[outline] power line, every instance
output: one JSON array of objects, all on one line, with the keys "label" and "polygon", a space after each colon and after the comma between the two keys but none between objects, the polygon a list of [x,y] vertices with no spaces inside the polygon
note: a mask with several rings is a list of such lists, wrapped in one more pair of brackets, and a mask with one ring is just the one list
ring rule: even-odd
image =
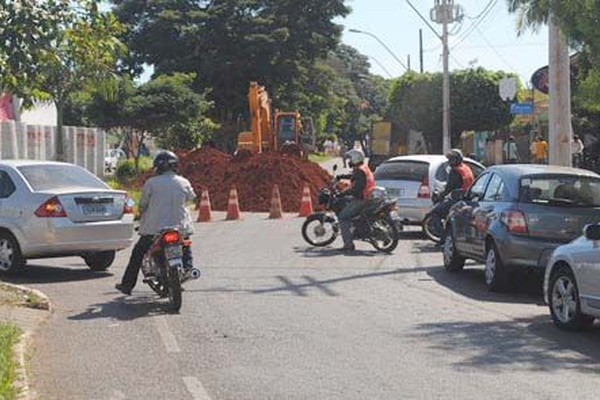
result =
[{"label": "power line", "polygon": [[481,14],[481,17],[473,22],[469,27],[465,33],[459,38],[457,43],[451,48],[454,49],[461,45],[472,32],[482,23],[483,23],[494,9],[497,4],[498,0],[491,0],[491,1]]},{"label": "power line", "polygon": [[467,15],[464,16],[469,19],[476,20],[480,18],[485,12],[486,10],[491,4],[494,0],[490,0],[488,3],[480,13],[476,16],[475,17],[471,17]]},{"label": "power line", "polygon": [[480,35],[482,39],[486,42],[488,46],[498,57],[508,68],[514,72],[517,72],[517,70],[501,55],[485,36],[481,30],[477,27],[476,29],[477,31]]},{"label": "power line", "polygon": [[368,56],[371,60],[375,61],[375,63],[390,77],[388,78],[393,78],[393,75],[387,69],[379,60],[374,57],[370,56]]}]

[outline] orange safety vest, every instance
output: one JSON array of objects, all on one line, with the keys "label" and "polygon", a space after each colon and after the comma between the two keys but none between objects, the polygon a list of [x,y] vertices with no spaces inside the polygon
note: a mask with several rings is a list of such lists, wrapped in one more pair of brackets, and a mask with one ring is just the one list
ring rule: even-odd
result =
[{"label": "orange safety vest", "polygon": [[466,192],[474,182],[474,176],[471,169],[470,168],[467,164],[463,163],[459,165],[454,167],[455,169],[460,175],[462,179],[462,190]]},{"label": "orange safety vest", "polygon": [[363,199],[367,200],[368,199],[369,199],[376,186],[375,179],[373,174],[368,165],[363,163],[362,165],[357,168],[361,170],[365,173],[366,179],[366,185],[363,194]]}]

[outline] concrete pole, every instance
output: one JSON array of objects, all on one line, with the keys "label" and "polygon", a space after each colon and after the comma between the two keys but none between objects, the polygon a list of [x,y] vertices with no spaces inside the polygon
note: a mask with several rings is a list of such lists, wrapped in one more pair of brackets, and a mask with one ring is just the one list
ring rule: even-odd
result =
[{"label": "concrete pole", "polygon": [[450,128],[450,95],[449,72],[449,68],[448,59],[449,55],[448,42],[448,22],[447,11],[448,7],[447,0],[442,0],[442,14],[443,12],[442,24],[443,28],[442,33],[443,55],[443,152],[445,153],[449,151],[451,147]]},{"label": "concrete pole", "polygon": [[422,29],[419,29],[419,52],[420,70],[421,75],[424,71],[423,52],[423,40]]},{"label": "concrete pole", "polygon": [[558,25],[552,15],[549,19],[549,94],[550,98],[549,113],[549,164],[553,165],[570,166],[572,165],[570,145],[572,140],[571,107],[570,68],[570,61],[567,44],[565,38],[562,34]]}]

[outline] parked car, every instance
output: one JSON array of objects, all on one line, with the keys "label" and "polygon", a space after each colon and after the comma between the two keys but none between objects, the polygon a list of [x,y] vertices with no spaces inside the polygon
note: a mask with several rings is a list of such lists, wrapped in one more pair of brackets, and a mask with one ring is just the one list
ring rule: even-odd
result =
[{"label": "parked car", "polygon": [[64,256],[81,256],[90,269],[96,271],[106,270],[113,262],[116,251],[131,246],[133,233],[133,213],[132,204],[126,192],[113,190],[97,177],[83,168],[67,163],[14,160],[2,160],[0,164],[0,273],[14,272],[28,259]]},{"label": "parked car", "polygon": [[[433,206],[431,195],[435,190],[443,191],[448,178],[449,166],[446,157],[442,155],[410,155],[391,158],[380,165],[374,172],[377,185],[385,188],[389,196],[398,198],[399,217],[404,224],[420,225],[426,215]],[[481,164],[469,158],[465,158],[465,162],[470,166],[476,177],[486,168]]]},{"label": "parked car", "polygon": [[467,258],[485,263],[485,282],[490,290],[501,290],[509,284],[512,270],[523,268],[529,268],[543,272],[554,248],[569,242],[578,236],[586,224],[600,222],[600,175],[592,172],[573,168],[541,165],[503,165],[490,167],[477,179],[463,198],[450,211],[446,226],[446,239],[443,250],[444,265],[447,270],[457,271],[462,269]]},{"label": "parked car", "polygon": [[118,148],[116,149],[110,149],[106,150],[104,163],[105,173],[113,173],[116,169],[118,165],[119,161],[126,160],[127,156],[125,152],[122,149]]},{"label": "parked car", "polygon": [[600,318],[600,225],[593,224],[585,227],[583,235],[572,242],[558,247],[553,253],[547,265],[544,280],[544,298],[549,307],[552,319],[557,326],[564,329],[581,329],[592,324],[595,318]]}]

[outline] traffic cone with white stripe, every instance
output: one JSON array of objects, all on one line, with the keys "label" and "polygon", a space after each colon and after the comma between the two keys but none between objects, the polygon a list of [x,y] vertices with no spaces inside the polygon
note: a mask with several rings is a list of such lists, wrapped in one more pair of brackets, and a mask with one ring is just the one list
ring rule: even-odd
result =
[{"label": "traffic cone with white stripe", "polygon": [[232,186],[230,193],[228,204],[228,208],[227,213],[226,220],[237,220],[241,218],[240,208],[239,205],[237,191],[236,187]]},{"label": "traffic cone with white stripe", "polygon": [[301,217],[306,217],[312,214],[313,213],[313,209],[311,196],[310,189],[308,184],[305,184],[305,185],[303,189],[302,200],[299,215]]},{"label": "traffic cone with white stripe", "polygon": [[199,206],[199,212],[197,222],[208,222],[212,221],[212,211],[210,201],[209,193],[207,189],[203,189],[201,196],[201,200]]},{"label": "traffic cone with white stripe", "polygon": [[279,190],[278,185],[274,185],[272,197],[270,210],[269,219],[277,219],[282,218],[282,208],[280,194]]}]

